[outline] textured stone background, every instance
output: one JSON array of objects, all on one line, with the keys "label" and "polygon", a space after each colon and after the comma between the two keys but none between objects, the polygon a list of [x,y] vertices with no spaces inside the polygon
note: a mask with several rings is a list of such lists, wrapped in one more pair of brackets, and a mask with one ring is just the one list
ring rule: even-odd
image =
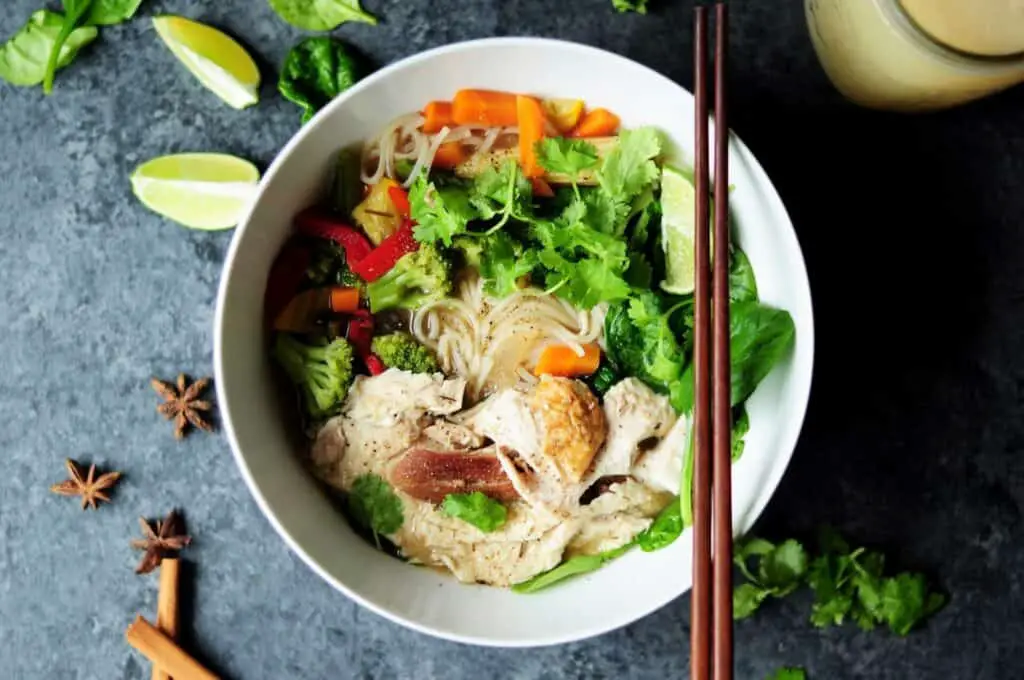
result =
[{"label": "textured stone background", "polygon": [[[228,678],[676,678],[687,673],[688,597],[632,626],[589,642],[529,652],[476,649],[433,640],[390,624],[339,596],[289,553],[250,500],[222,436],[197,436],[178,444],[155,412],[148,376],[210,372],[215,287],[231,233],[190,233],[149,213],[133,200],[126,177],[138,162],[167,152],[220,149],[267,164],[298,126],[298,112],[274,93],[275,67],[300,34],[276,18],[264,0],[146,0],[139,21],[102,31],[102,38],[59,77],[53,97],[0,84],[0,316],[5,328],[0,340],[0,451],[0,676],[15,679],[149,678],[149,668],[122,640],[133,614],[155,608],[156,579],[131,572],[137,556],[127,547],[138,517],[183,507],[196,542],[189,552],[186,644]],[[798,0],[741,0],[733,3],[734,127],[761,159],[789,205],[807,256],[819,323],[819,361],[809,420],[789,473],[758,528],[767,536],[808,535],[818,522],[833,522],[856,539],[886,549],[897,566],[928,571],[952,594],[952,602],[929,626],[905,639],[847,628],[817,631],[806,622],[807,596],[769,604],[754,620],[737,625],[737,678],[758,680],[782,664],[805,665],[813,680],[1024,677],[1024,527],[1023,323],[1024,89],[943,114],[907,117],[861,111],[840,100],[816,65]],[[337,31],[379,64],[450,41],[493,35],[537,34],[578,40],[626,54],[690,86],[690,1],[656,0],[650,17],[614,15],[607,0],[365,0],[385,20],[379,27],[349,26]],[[267,82],[261,106],[240,114],[202,89],[158,42],[147,18],[164,11],[210,21],[241,38],[261,62]],[[67,455],[121,469],[126,475],[113,505],[84,516],[72,501],[49,495]],[[0,9],[0,35],[13,34],[40,0],[6,0]]]}]

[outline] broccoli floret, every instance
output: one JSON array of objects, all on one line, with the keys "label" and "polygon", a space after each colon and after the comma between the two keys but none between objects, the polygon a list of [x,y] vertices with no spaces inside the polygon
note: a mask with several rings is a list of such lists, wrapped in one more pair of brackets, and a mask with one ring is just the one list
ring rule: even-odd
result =
[{"label": "broccoli floret", "polygon": [[453,246],[456,250],[460,252],[465,265],[480,270],[483,258],[483,239],[477,236],[459,236],[454,239]]},{"label": "broccoli floret", "polygon": [[452,288],[452,263],[448,255],[429,244],[421,244],[417,251],[404,255],[387,273],[367,286],[367,290],[371,309],[373,313],[392,308],[416,309],[427,302],[443,298],[449,294]]},{"label": "broccoli floret", "polygon": [[330,342],[307,344],[287,334],[277,334],[273,355],[302,393],[305,411],[311,419],[319,419],[331,415],[339,410],[346,396],[353,379],[353,349],[345,338],[337,338]]},{"label": "broccoli floret", "polygon": [[372,342],[372,351],[388,367],[418,373],[434,373],[440,371],[440,366],[436,358],[430,350],[421,344],[410,334],[406,332],[397,332],[392,334],[375,337]]}]

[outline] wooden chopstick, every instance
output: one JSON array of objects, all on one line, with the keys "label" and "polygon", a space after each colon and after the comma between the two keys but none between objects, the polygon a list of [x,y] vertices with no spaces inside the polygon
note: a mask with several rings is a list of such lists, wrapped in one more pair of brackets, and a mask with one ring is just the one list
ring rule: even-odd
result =
[{"label": "wooden chopstick", "polygon": [[713,680],[732,680],[733,671],[732,548],[731,496],[731,406],[729,262],[730,253],[728,157],[728,138],[726,72],[728,21],[726,5],[720,2],[716,6],[715,95],[715,164],[714,201],[715,205],[713,275],[713,357],[712,418],[713,446],[712,470],[713,510],[713,617],[715,625],[713,639]]},{"label": "wooden chopstick", "polygon": [[725,59],[727,47],[727,11],[724,3],[716,3],[715,94],[715,193],[714,258],[710,258],[708,106],[708,54],[707,9],[702,7],[695,8],[694,61],[696,159],[695,164],[696,219],[695,236],[695,294],[694,353],[695,371],[693,515],[693,590],[691,598],[691,680],[732,680],[733,667],[731,563],[732,559],[731,494],[731,423],[729,327],[728,125],[726,115]]},{"label": "wooden chopstick", "polygon": [[711,574],[711,509],[710,402],[710,363],[709,214],[708,194],[709,176],[707,77],[707,10],[699,5],[695,8],[694,45],[694,76],[696,152],[694,181],[696,197],[695,254],[694,357],[695,398],[694,405],[693,528],[693,588],[691,598],[691,680],[710,680],[710,654],[712,645]]}]

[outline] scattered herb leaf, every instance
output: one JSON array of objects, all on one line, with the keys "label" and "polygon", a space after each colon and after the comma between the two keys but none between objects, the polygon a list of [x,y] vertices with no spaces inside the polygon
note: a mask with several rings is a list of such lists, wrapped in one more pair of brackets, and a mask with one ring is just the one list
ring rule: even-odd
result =
[{"label": "scattered herb leaf", "polygon": [[641,14],[646,14],[648,0],[612,0],[613,7],[620,13],[633,12]]},{"label": "scattered herb leaf", "polygon": [[270,5],[279,16],[287,22],[302,29],[316,31],[329,31],[347,21],[363,22],[373,25],[377,23],[377,18],[362,9],[359,0],[270,0]]},{"label": "scattered herb leaf", "polygon": [[785,667],[780,669],[774,674],[765,679],[767,680],[806,680],[806,672],[801,668],[789,667]]},{"label": "scattered herb leaf", "polygon": [[303,108],[302,122],[306,123],[324,106],[337,96],[354,85],[358,78],[355,62],[342,42],[330,37],[323,36],[306,38],[291,49],[284,62],[277,86],[283,97]]},{"label": "scattered herb leaf", "polygon": [[371,530],[379,546],[379,534],[388,535],[399,530],[404,522],[402,501],[383,478],[375,474],[363,474],[355,480],[348,496],[348,503],[353,519],[359,524]]},{"label": "scattered herb leaf", "polygon": [[479,491],[468,494],[449,494],[444,499],[441,509],[446,515],[464,520],[486,533],[492,532],[502,527],[507,520],[507,510],[504,505]]}]

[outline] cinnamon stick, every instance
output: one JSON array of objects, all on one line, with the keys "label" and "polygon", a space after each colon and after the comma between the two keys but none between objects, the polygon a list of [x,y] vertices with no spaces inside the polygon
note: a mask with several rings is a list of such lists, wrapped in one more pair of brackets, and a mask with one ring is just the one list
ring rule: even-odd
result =
[{"label": "cinnamon stick", "polygon": [[[156,627],[170,639],[175,640],[178,635],[179,612],[178,597],[179,567],[181,562],[176,558],[164,558],[160,566],[160,579],[156,623]],[[152,680],[171,680],[171,676],[160,665],[153,665],[151,677]]]},{"label": "cinnamon stick", "polygon": [[219,680],[218,676],[214,675],[185,652],[172,640],[151,624],[139,614],[126,631],[126,640],[134,648],[145,656],[151,663],[163,669],[177,680]]}]

